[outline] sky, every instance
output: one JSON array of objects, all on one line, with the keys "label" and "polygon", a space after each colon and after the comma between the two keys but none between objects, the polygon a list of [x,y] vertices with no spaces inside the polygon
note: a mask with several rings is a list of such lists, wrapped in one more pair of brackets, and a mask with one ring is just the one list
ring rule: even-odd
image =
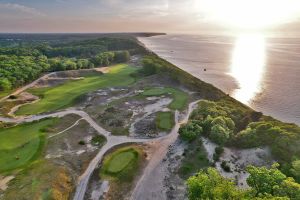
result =
[{"label": "sky", "polygon": [[[240,19],[236,16],[230,14],[235,13],[239,14],[244,13],[250,9],[244,8],[246,10],[233,10],[234,6],[238,1],[236,0],[0,0],[0,32],[145,32],[143,31],[155,32],[196,33],[200,31],[222,30],[226,30],[226,26],[233,25],[229,23],[235,19]],[[300,3],[292,4],[300,0],[273,0],[273,2],[278,1],[285,2],[290,5],[286,13],[296,12],[300,12]],[[294,15],[292,19],[286,19],[285,23],[291,24],[295,27],[298,27],[298,16]],[[253,10],[251,10],[250,14],[243,17],[253,19]],[[272,0],[252,0],[251,2],[259,2],[263,1],[267,2]],[[228,21],[221,21],[227,17]],[[254,4],[255,10],[258,5]],[[278,8],[283,8],[279,4]],[[275,18],[271,14],[270,18]],[[278,9],[273,11],[277,13]],[[264,15],[265,11],[261,10]],[[240,2],[246,0],[238,0]]]}]

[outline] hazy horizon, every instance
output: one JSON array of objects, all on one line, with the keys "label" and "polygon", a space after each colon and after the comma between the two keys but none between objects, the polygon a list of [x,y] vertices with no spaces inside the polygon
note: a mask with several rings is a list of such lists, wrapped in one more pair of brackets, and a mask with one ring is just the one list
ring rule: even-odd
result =
[{"label": "hazy horizon", "polygon": [[[42,0],[0,0],[0,33],[100,33],[123,32],[159,32],[174,33],[195,34],[208,31],[211,32],[223,32],[239,30],[254,30],[259,29],[280,31],[285,29],[299,31],[300,3],[295,0],[291,0],[285,1],[281,0],[274,2],[270,6],[271,0],[257,1],[243,1],[243,5],[236,0],[230,0],[219,2],[216,0],[211,1],[205,0],[189,0],[185,1],[175,0],[154,0],[150,1],[144,0],[132,0],[128,1],[120,0],[55,0],[50,2]],[[261,19],[257,20],[253,19],[254,14]],[[267,10],[268,15],[264,15]],[[253,20],[257,23],[253,25]],[[237,17],[241,20],[236,21]]]}]

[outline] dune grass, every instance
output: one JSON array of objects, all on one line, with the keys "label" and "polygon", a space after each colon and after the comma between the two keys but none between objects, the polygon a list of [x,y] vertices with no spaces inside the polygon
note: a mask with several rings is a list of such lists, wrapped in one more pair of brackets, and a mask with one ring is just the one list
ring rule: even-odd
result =
[{"label": "dune grass", "polygon": [[11,170],[24,166],[34,160],[39,156],[43,149],[44,145],[46,141],[45,136],[44,129],[51,125],[55,123],[57,119],[53,118],[51,119],[47,119],[36,122],[29,123],[23,124],[13,127],[0,130],[0,172],[10,171]]},{"label": "dune grass", "polygon": [[197,172],[202,169],[206,169],[207,167],[211,166],[211,164],[207,158],[207,153],[203,145],[201,138],[197,138],[197,139],[191,142],[185,150],[184,153],[184,157],[181,162],[180,167],[177,173],[178,173],[181,178],[186,179]]},{"label": "dune grass", "polygon": [[168,131],[172,129],[175,124],[174,120],[174,116],[173,112],[158,112],[156,118],[156,126],[160,129],[166,131]]},{"label": "dune grass", "polygon": [[120,64],[110,67],[110,72],[102,75],[98,75],[88,76],[83,79],[79,80],[75,80],[69,81],[64,84],[53,87],[49,87],[36,89],[32,89],[29,91],[35,95],[40,96],[41,100],[33,104],[25,105],[20,108],[16,113],[18,115],[26,115],[37,114],[45,112],[53,111],[71,106],[73,105],[77,98],[78,98],[86,93],[102,88],[108,87],[125,86],[131,84],[135,82],[135,78],[130,75],[138,69],[129,66],[125,64]]},{"label": "dune grass", "polygon": [[145,90],[142,94],[145,96],[157,96],[166,95],[168,94],[172,96],[173,100],[170,104],[169,107],[170,109],[175,110],[183,110],[187,105],[188,98],[188,94],[180,90],[173,88],[167,87],[163,88],[165,87],[160,88],[150,88]]},{"label": "dune grass", "polygon": [[67,170],[64,166],[57,165],[48,160],[40,160],[34,163],[25,169],[19,172],[16,177],[9,185],[9,186],[1,198],[3,200],[31,199],[34,200],[66,199],[70,199],[70,195],[73,189],[73,184],[71,176]]}]

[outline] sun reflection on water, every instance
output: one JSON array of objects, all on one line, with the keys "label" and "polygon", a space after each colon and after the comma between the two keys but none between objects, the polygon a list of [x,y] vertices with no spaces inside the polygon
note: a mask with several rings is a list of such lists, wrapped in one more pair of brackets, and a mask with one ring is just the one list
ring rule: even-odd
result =
[{"label": "sun reflection on water", "polygon": [[261,84],[262,80],[265,69],[266,59],[266,49],[265,38],[260,34],[245,34],[240,36],[236,39],[234,50],[232,55],[232,59],[230,69],[230,75],[234,77],[237,81],[240,87],[233,92],[233,97],[240,101],[244,103],[250,103],[253,98],[262,91]]}]

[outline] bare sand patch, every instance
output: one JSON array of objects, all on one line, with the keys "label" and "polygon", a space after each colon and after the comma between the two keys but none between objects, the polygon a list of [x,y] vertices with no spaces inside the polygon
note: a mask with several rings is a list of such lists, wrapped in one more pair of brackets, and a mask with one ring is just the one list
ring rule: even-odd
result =
[{"label": "bare sand patch", "polygon": [[14,176],[5,176],[7,177],[0,176],[0,190],[4,191],[8,188],[8,184],[11,180],[15,178]]}]

